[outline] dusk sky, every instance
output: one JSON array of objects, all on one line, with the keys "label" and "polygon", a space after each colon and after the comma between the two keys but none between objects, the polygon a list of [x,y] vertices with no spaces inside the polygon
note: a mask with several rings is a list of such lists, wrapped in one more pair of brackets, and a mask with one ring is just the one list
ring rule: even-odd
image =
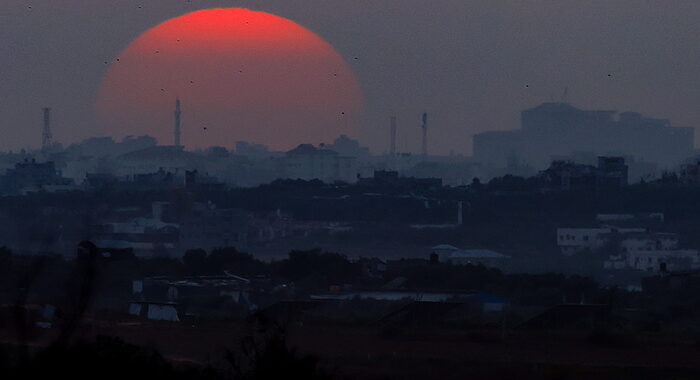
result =
[{"label": "dusk sky", "polygon": [[[654,1],[631,0],[567,1],[512,0],[502,1],[439,0],[435,1],[401,0],[269,0],[265,1],[143,0],[3,0],[0,4],[0,121],[2,151],[39,146],[41,139],[41,106],[51,106],[54,111],[54,138],[65,145],[87,137],[105,135],[106,131],[94,120],[93,109],[101,81],[114,57],[142,32],[166,20],[199,9],[218,7],[244,7],[276,14],[308,28],[334,46],[354,71],[364,96],[365,110],[361,126],[353,135],[377,153],[387,151],[389,115],[396,114],[399,123],[398,150],[416,152],[420,150],[420,115],[424,110],[430,114],[430,154],[471,153],[471,134],[487,130],[519,128],[519,111],[546,101],[560,100],[567,86],[569,102],[579,107],[638,111],[652,117],[669,118],[675,126],[700,126],[700,50],[700,3],[694,0]],[[232,148],[233,141],[221,145]]]}]

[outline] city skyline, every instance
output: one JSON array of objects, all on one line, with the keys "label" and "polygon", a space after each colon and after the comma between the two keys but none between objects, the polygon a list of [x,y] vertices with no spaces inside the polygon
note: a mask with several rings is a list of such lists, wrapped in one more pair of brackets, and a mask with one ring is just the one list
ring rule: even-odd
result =
[{"label": "city skyline", "polygon": [[145,376],[155,380],[338,379],[617,379],[700,378],[700,142],[700,22],[699,0],[497,0],[0,0],[0,359],[0,378],[120,379]]},{"label": "city skyline", "polygon": [[[568,101],[581,108],[631,110],[656,118],[670,118],[674,125],[697,127],[700,123],[697,107],[695,68],[700,57],[684,43],[698,37],[694,20],[700,10],[693,2],[682,2],[671,8],[654,3],[618,2],[588,2],[584,4],[557,4],[535,1],[486,5],[473,2],[445,2],[429,7],[418,4],[346,4],[309,1],[298,7],[279,1],[249,1],[234,4],[291,18],[329,41],[337,49],[357,75],[368,103],[361,129],[354,136],[378,153],[388,150],[388,116],[398,116],[397,150],[421,152],[420,114],[425,110],[431,115],[430,152],[471,154],[471,135],[484,131],[511,129],[518,125],[518,112],[546,101],[561,100],[565,88],[569,87]],[[0,110],[5,116],[1,131],[5,136],[0,150],[37,147],[35,127],[42,125],[37,109],[48,106],[53,107],[54,140],[68,144],[86,137],[103,135],[89,116],[97,87],[108,63],[127,43],[145,30],[169,18],[198,9],[234,5],[225,1],[201,1],[178,4],[153,2],[142,4],[69,1],[66,7],[38,1],[30,5],[10,0],[1,4],[4,28],[0,51],[9,52],[17,46],[27,46],[11,54],[3,54],[2,62],[8,70]]]}]

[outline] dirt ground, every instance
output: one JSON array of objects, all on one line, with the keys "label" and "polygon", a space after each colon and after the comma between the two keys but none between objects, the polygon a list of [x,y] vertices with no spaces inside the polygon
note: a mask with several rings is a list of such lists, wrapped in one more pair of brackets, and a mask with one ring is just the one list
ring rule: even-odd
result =
[{"label": "dirt ground", "polygon": [[[456,329],[407,328],[389,332],[379,327],[355,326],[307,326],[295,325],[287,329],[287,342],[301,353],[318,357],[322,366],[338,378],[387,379],[419,379],[508,378],[700,378],[700,349],[688,342],[669,342],[668,337],[651,336],[635,336],[633,341],[611,346],[593,345],[585,333],[508,332],[503,340],[500,331],[468,331]],[[236,322],[220,322],[194,326],[181,324],[129,322],[85,329],[80,333],[84,336],[105,335],[119,337],[130,343],[155,348],[172,361],[219,366],[226,349],[237,350],[240,346],[241,337],[250,334],[251,330]],[[34,345],[43,345],[50,341],[54,331],[45,330],[31,339]],[[3,341],[11,339],[5,334]]]}]

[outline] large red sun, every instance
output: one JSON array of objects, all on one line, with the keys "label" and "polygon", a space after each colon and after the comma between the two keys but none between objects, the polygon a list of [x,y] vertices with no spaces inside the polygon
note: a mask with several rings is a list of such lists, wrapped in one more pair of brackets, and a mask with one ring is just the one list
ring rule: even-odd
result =
[{"label": "large red sun", "polygon": [[112,62],[103,80],[96,104],[97,117],[112,136],[119,138],[129,135],[153,135],[163,145],[173,144],[173,112],[176,96],[182,100],[182,143],[189,148],[200,148],[217,145],[230,147],[237,141],[264,143],[276,149],[287,149],[306,142],[315,143],[329,141],[341,134],[353,135],[363,104],[362,95],[354,75],[344,60],[331,45],[312,32],[290,20],[267,13],[235,8],[201,10],[168,20],[145,32],[126,47]]}]

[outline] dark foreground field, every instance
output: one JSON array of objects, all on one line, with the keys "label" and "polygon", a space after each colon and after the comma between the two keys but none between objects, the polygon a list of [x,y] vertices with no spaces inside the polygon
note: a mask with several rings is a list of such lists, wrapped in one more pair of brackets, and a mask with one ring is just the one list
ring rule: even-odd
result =
[{"label": "dark foreground field", "polygon": [[[298,358],[317,357],[319,369],[335,378],[387,379],[537,378],[612,378],[700,378],[700,350],[690,337],[647,335],[629,335],[618,333],[509,331],[504,337],[500,329],[481,329],[477,330],[420,328],[304,325],[296,324],[285,329],[284,340]],[[181,324],[132,322],[99,327],[83,328],[75,339],[93,339],[97,336],[117,337],[124,342],[158,352],[176,368],[212,368],[226,373],[231,364],[226,358],[246,350],[246,342],[264,343],[271,336],[263,331],[238,322],[186,325]],[[33,353],[57,339],[57,331],[43,330],[27,341]],[[17,340],[7,331],[3,341],[14,346]]]}]

